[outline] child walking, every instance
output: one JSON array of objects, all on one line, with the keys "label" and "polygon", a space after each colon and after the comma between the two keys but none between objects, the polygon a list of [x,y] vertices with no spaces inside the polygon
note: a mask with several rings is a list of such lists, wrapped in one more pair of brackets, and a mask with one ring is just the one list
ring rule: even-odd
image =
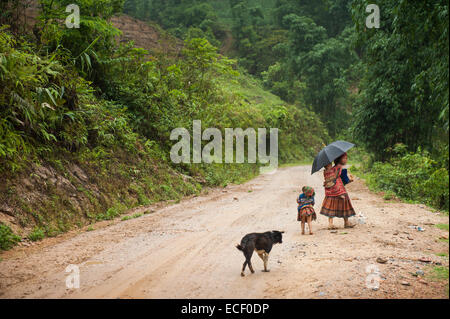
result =
[{"label": "child walking", "polygon": [[297,220],[301,222],[302,231],[302,235],[306,234],[305,233],[305,223],[308,222],[309,234],[313,235],[311,224],[312,220],[316,220],[317,216],[313,207],[315,203],[314,199],[315,193],[313,188],[305,185],[302,189],[302,194],[300,194],[297,200],[298,206],[298,215]]},{"label": "child walking", "polygon": [[344,185],[353,181],[353,178],[347,176],[347,170],[343,169],[343,167],[347,162],[347,155],[345,152],[343,155],[335,160],[335,166],[330,165],[325,166],[324,175],[325,180],[324,184],[325,190],[325,198],[323,202],[320,214],[327,216],[329,219],[329,225],[328,229],[337,229],[333,224],[333,217],[344,218],[344,228],[351,228],[355,226],[349,222],[348,218],[355,215],[355,212]]}]

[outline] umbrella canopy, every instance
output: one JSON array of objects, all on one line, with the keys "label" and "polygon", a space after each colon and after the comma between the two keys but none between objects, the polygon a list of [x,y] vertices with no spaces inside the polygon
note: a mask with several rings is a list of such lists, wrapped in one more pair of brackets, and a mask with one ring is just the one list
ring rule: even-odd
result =
[{"label": "umbrella canopy", "polygon": [[356,145],[345,141],[336,141],[326,146],[326,147],[321,150],[315,158],[312,167],[311,175],[312,174],[318,171],[323,167],[329,164],[342,155],[350,149]]}]

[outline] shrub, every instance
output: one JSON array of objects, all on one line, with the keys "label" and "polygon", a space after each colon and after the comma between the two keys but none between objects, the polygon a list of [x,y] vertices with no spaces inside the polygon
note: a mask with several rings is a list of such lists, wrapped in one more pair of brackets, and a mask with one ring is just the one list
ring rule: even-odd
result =
[{"label": "shrub", "polygon": [[43,239],[44,237],[45,239],[45,231],[41,228],[37,227],[28,235],[28,239],[32,241],[38,241]]},{"label": "shrub", "polygon": [[391,198],[394,194],[399,197],[408,200],[425,203],[438,209],[449,210],[449,177],[448,170],[444,167],[439,167],[438,163],[432,159],[430,155],[426,152],[407,153],[399,150],[403,149],[398,145],[395,150],[397,155],[392,158],[389,162],[374,162],[371,168],[365,167],[368,185],[376,189],[385,191],[387,197]]},{"label": "shrub", "polygon": [[0,223],[0,250],[8,250],[10,249],[19,242],[21,241],[21,238],[15,234],[13,232],[10,228],[10,227],[4,224]]},{"label": "shrub", "polygon": [[441,168],[436,170],[424,184],[423,193],[428,200],[431,205],[435,207],[442,208],[448,211],[449,209],[449,176],[448,172],[445,168]]},{"label": "shrub", "polygon": [[120,203],[116,203],[113,207],[111,207],[107,210],[105,214],[98,214],[96,217],[97,220],[111,220],[120,215],[126,210],[126,206]]}]

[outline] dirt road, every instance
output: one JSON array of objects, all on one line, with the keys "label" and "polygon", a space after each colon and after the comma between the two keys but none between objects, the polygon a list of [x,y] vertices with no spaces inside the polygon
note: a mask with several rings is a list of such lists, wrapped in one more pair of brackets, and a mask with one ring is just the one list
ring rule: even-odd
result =
[{"label": "dirt road", "polygon": [[[349,185],[348,190],[356,210],[366,215],[366,222],[351,229],[342,229],[342,220],[335,220],[340,229],[335,234],[326,229],[327,221],[321,214],[313,225],[314,235],[300,235],[300,226],[296,219],[296,198],[302,185],[310,185],[316,189],[316,211],[320,210],[323,194],[321,173],[310,176],[308,167],[281,168],[276,174],[261,176],[245,184],[212,191],[206,195],[184,200],[179,203],[158,209],[139,218],[124,221],[118,220],[96,224],[93,231],[76,231],[54,238],[50,238],[30,247],[19,247],[0,255],[0,298],[242,298],[446,298],[445,283],[433,281],[429,276],[432,267],[441,264],[448,267],[448,257],[438,257],[437,253],[448,252],[448,243],[438,239],[442,236],[448,236],[448,232],[439,229],[433,224],[448,223],[448,217],[430,211],[425,206],[385,201],[378,195],[369,192],[360,180]],[[261,272],[262,262],[256,254],[252,258],[256,273],[240,277],[240,271],[244,257],[235,247],[245,233],[269,230],[285,230],[283,244],[274,247],[269,260],[270,273]],[[70,264],[78,265],[80,270],[80,289],[66,289],[66,267]],[[366,282],[368,275],[375,276],[379,282],[379,290],[368,288]],[[412,229],[411,225],[420,225],[426,229],[422,232]],[[422,278],[413,275],[421,269],[426,275]],[[377,263],[378,256],[387,259],[386,263]],[[377,269],[378,273],[366,273],[371,269]],[[424,257],[429,258],[428,262],[418,261]],[[134,211],[143,211],[149,208],[141,208]]]}]

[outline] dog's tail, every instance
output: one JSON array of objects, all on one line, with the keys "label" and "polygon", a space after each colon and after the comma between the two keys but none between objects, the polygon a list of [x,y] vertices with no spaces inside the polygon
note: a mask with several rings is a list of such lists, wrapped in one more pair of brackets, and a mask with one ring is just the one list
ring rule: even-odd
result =
[{"label": "dog's tail", "polygon": [[236,244],[236,248],[241,251],[243,251],[243,245],[242,247],[239,243],[237,246]]}]

